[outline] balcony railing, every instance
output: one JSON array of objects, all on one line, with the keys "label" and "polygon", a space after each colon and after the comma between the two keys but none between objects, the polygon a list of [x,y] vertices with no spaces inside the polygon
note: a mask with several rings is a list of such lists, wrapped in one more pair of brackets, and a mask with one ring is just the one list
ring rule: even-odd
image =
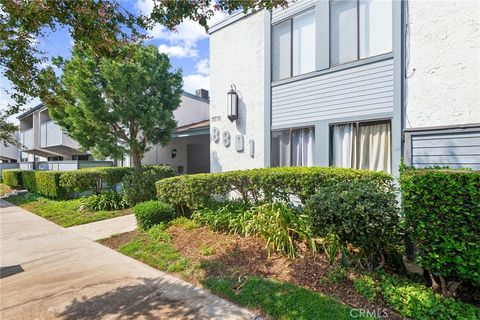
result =
[{"label": "balcony railing", "polygon": [[20,132],[20,141],[23,146],[23,150],[30,150],[34,148],[34,132],[32,127],[31,129],[25,130]]},{"label": "balcony railing", "polygon": [[55,146],[62,145],[63,134],[64,134],[61,129],[60,126],[51,121],[49,121],[40,125],[40,147],[43,148]]}]

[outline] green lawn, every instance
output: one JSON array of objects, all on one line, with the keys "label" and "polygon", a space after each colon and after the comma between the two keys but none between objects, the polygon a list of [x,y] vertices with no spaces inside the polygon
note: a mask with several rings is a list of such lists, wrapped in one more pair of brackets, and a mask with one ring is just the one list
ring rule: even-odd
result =
[{"label": "green lawn", "polygon": [[63,227],[68,227],[116,217],[124,215],[129,212],[120,210],[116,211],[103,211],[93,212],[80,210],[81,201],[80,199],[57,201],[43,198],[31,193],[27,193],[26,195],[9,196],[6,200],[22,208],[49,220]]}]

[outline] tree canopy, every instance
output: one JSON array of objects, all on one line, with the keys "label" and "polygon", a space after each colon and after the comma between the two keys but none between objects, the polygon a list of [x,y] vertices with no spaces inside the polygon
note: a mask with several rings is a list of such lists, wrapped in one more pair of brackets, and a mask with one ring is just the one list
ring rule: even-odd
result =
[{"label": "tree canopy", "polygon": [[212,17],[216,11],[224,11],[230,13],[239,10],[246,12],[272,8],[287,5],[287,0],[213,0],[191,1],[168,1],[154,0],[154,7],[150,16],[138,15],[131,13],[124,8],[115,0],[31,0],[27,1],[9,0],[0,0],[0,68],[5,76],[12,84],[12,89],[8,93],[15,102],[8,107],[8,115],[17,113],[30,97],[38,97],[43,100],[41,88],[46,77],[42,76],[43,71],[41,64],[48,59],[46,53],[38,50],[36,46],[38,39],[60,28],[67,28],[75,44],[81,44],[89,47],[96,56],[103,57],[114,54],[116,49],[130,42],[134,42],[145,37],[142,30],[151,28],[158,23],[166,26],[172,30],[179,24],[187,19],[193,20],[208,29],[208,19]]},{"label": "tree canopy", "polygon": [[52,69],[45,73],[49,78],[44,81],[50,84],[48,88],[42,89],[43,102],[48,108],[51,116],[74,139],[85,149],[105,157],[110,156],[118,159],[129,154],[135,167],[139,168],[144,154],[154,144],[165,144],[170,140],[172,131],[177,126],[172,112],[180,105],[183,85],[181,70],[171,71],[171,65],[167,55],[159,53],[155,46],[146,47],[139,44],[130,44],[118,49],[116,55],[98,58],[92,50],[75,47],[72,58],[64,63],[64,71],[60,79],[56,79]]}]

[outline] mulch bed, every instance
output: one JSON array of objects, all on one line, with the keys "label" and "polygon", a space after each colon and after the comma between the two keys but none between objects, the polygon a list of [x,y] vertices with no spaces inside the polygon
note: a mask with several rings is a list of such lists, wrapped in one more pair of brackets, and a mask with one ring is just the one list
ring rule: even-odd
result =
[{"label": "mulch bed", "polygon": [[[306,252],[293,260],[272,252],[269,257],[263,239],[251,237],[247,238],[235,235],[210,231],[209,227],[202,227],[191,230],[186,230],[180,227],[172,226],[167,230],[172,236],[172,245],[194,263],[203,263],[206,267],[202,268],[203,276],[207,277],[214,276],[229,276],[242,278],[243,276],[254,275],[285,281],[323,293],[333,297],[352,307],[371,310],[386,310],[390,319],[403,319],[399,315],[387,307],[381,298],[374,302],[370,302],[362,296],[357,293],[350,278],[337,282],[328,281],[328,276],[330,269],[326,256],[322,254],[312,255]],[[203,256],[198,249],[206,246],[213,248],[215,253],[209,256]],[[186,279],[198,283],[198,274],[196,279]],[[205,261],[210,262],[206,265]]]}]

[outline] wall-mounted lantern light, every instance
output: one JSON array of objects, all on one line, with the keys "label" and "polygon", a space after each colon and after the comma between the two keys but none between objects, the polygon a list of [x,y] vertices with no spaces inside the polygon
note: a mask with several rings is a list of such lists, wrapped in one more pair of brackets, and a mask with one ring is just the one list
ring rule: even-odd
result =
[{"label": "wall-mounted lantern light", "polygon": [[234,121],[238,119],[238,94],[237,94],[235,85],[231,84],[231,88],[227,94],[227,116],[229,120],[233,122]]},{"label": "wall-mounted lantern light", "polygon": [[173,149],[171,153],[171,157],[174,158],[175,158],[177,154],[177,150],[175,149]]}]

